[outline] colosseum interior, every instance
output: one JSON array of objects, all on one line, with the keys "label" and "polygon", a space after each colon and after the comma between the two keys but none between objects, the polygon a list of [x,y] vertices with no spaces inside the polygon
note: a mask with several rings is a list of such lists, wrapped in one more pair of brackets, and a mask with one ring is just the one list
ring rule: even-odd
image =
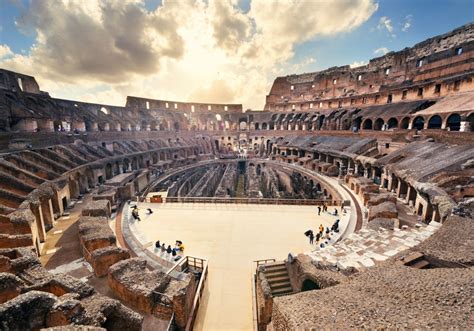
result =
[{"label": "colosseum interior", "polygon": [[[474,288],[474,27],[472,23],[404,49],[381,56],[360,67],[341,66],[313,73],[276,77],[261,111],[244,111],[241,104],[211,104],[171,101],[128,96],[123,107],[59,99],[42,90],[33,76],[1,69],[0,79],[0,330],[86,330],[158,330],[227,329],[282,330],[329,328],[336,329],[472,329]],[[176,239],[182,239],[187,248],[176,256],[154,246],[157,239],[173,246]],[[314,245],[309,245],[303,233],[309,225],[317,233]],[[295,233],[304,245],[291,246]],[[251,243],[261,241],[270,248],[263,250]],[[133,207],[138,206],[140,220],[134,218]]]}]

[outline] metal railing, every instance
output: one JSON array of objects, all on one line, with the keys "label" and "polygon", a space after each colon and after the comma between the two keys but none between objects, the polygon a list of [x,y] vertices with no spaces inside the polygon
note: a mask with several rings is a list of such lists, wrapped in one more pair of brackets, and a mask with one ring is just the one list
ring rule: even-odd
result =
[{"label": "metal railing", "polygon": [[276,262],[276,259],[264,259],[260,260],[254,260],[253,263],[254,261],[257,265],[257,270],[259,266],[262,265],[273,262]]},{"label": "metal railing", "polygon": [[[325,204],[329,206],[338,206],[341,204],[341,200],[317,199],[295,199],[273,198],[238,198],[216,197],[166,197],[163,202],[170,203],[218,203],[241,204],[271,204],[294,205],[321,205]],[[146,198],[143,202],[150,202],[150,198]]]},{"label": "metal railing", "polygon": [[202,298],[202,294],[204,290],[206,279],[207,281],[208,269],[208,264],[206,260],[192,257],[188,257],[188,262],[192,261],[191,262],[192,268],[198,268],[202,267],[201,271],[201,275],[196,291],[190,315],[186,324],[185,331],[192,331],[194,326],[198,311]]}]

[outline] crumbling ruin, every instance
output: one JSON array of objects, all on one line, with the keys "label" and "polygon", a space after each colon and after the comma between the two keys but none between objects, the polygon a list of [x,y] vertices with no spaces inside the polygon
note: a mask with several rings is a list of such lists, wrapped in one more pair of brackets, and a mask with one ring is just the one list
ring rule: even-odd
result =
[{"label": "crumbling ruin", "polygon": [[[41,90],[34,77],[0,69],[0,277],[0,329],[17,330],[87,326],[95,330],[142,330],[144,317],[159,317],[180,330],[192,326],[197,309],[195,299],[205,275],[176,270],[137,254],[133,243],[127,242],[116,216],[131,199],[146,198],[147,191],[167,190],[169,201],[195,201],[264,203],[329,204],[353,208],[353,221],[336,240],[286,260],[259,266],[255,277],[259,331],[268,327],[278,330],[309,328],[472,328],[472,311],[474,184],[474,147],[473,23],[402,50],[371,60],[368,65],[356,68],[345,66],[308,74],[277,77],[267,97],[264,111],[242,111],[242,105],[193,103],[128,97],[123,107],[58,99]],[[74,218],[73,231],[79,254],[97,278],[97,287],[40,262],[38,258],[51,252],[48,237],[70,217]],[[84,202],[79,215],[70,215],[72,206]]]}]

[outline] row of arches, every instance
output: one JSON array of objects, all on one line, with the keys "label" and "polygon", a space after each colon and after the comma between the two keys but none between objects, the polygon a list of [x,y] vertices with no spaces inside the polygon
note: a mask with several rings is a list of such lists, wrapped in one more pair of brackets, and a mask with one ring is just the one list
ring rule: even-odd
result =
[{"label": "row of arches", "polygon": [[[422,116],[417,116],[412,119],[408,117],[403,118],[400,122],[397,118],[390,118],[386,123],[382,118],[378,118],[374,121],[369,118],[364,120],[360,126],[361,119],[354,122],[354,126],[356,129],[371,130],[375,130],[400,129],[415,129],[419,130],[428,129],[443,129],[445,128],[451,131],[461,131],[461,116],[457,112],[447,117],[444,121],[440,115],[433,115],[427,119]],[[471,114],[467,119],[468,122],[474,123],[474,114]]]}]

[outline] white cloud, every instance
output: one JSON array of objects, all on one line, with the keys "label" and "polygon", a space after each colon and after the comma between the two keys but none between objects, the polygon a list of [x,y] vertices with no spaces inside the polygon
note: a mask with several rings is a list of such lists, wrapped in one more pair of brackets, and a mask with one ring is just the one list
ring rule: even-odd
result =
[{"label": "white cloud", "polygon": [[379,55],[384,55],[388,53],[389,51],[389,49],[385,47],[381,47],[379,48],[375,50],[374,49],[374,54]]},{"label": "white cloud", "polygon": [[382,16],[379,20],[379,23],[377,27],[380,30],[386,30],[392,38],[395,38],[397,36],[392,32],[394,31],[391,19],[386,16]]},{"label": "white cloud", "polygon": [[1,44],[3,45],[0,45],[0,60],[3,59],[10,57],[14,54],[11,50],[9,46],[5,44]]},{"label": "white cloud", "polygon": [[354,62],[350,64],[350,68],[354,68],[364,66],[368,64],[368,62],[366,61],[354,61]]},{"label": "white cloud", "polygon": [[295,65],[291,63],[297,45],[320,36],[327,36],[347,32],[361,25],[379,8],[373,0],[336,1],[329,6],[323,1],[284,1],[272,2],[257,0],[251,2],[249,11],[244,13],[237,5],[238,0],[199,0],[165,1],[153,11],[147,11],[141,0],[74,1],[70,0],[32,1],[18,22],[19,27],[36,31],[37,38],[27,55],[15,54],[10,59],[0,60],[0,66],[36,76],[42,89],[57,97],[123,105],[127,95],[186,101],[243,103],[245,108],[261,109],[276,72],[287,74],[304,69],[314,63],[314,58],[307,57]]},{"label": "white cloud", "polygon": [[404,32],[407,32],[411,26],[412,25],[413,17],[412,15],[407,15],[403,24],[403,27],[400,29]]},{"label": "white cloud", "polygon": [[393,31],[393,27],[392,24],[391,19],[385,16],[384,16],[379,19],[378,29],[381,30],[385,29],[390,33],[394,32]]}]

